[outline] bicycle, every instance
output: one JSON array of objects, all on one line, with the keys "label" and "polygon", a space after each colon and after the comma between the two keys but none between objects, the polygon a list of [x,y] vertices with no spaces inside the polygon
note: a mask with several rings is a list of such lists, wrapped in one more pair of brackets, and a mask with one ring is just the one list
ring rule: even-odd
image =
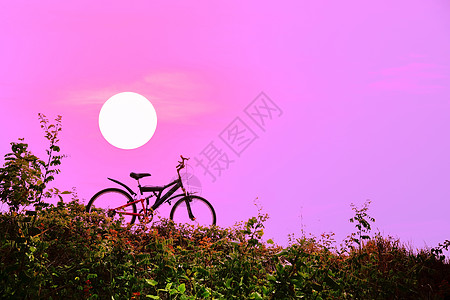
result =
[{"label": "bicycle", "polygon": [[[124,223],[134,224],[136,217],[142,222],[150,223],[153,218],[153,212],[165,203],[171,204],[172,201],[177,200],[170,212],[170,219],[178,223],[186,223],[194,225],[208,226],[216,224],[216,215],[213,206],[205,199],[199,196],[190,194],[184,187],[181,177],[180,172],[185,166],[185,160],[190,160],[180,155],[182,159],[176,167],[178,176],[175,180],[170,183],[163,186],[141,186],[139,180],[152,175],[149,173],[130,173],[130,177],[137,180],[140,196],[125,184],[117,180],[108,177],[108,179],[122,186],[125,190],[117,188],[107,188],[100,191],[92,197],[86,207],[86,212],[91,212],[93,206],[100,208],[105,209],[108,216],[114,219],[119,218]],[[154,204],[149,208],[151,197],[156,197]],[[143,193],[152,192],[153,194],[143,198]],[[182,193],[172,196],[181,187]],[[137,213],[137,206],[140,202],[142,208]],[[170,187],[172,188],[163,195],[163,191]],[[181,208],[186,206],[186,210]]]}]

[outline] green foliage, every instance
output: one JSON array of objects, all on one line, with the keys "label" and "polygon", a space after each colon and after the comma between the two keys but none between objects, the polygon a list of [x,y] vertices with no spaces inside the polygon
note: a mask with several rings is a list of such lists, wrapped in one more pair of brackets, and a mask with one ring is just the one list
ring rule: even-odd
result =
[{"label": "green foliage", "polygon": [[[61,161],[66,155],[57,155],[60,151],[60,147],[58,145],[59,141],[59,133],[62,129],[62,117],[58,115],[55,119],[55,123],[51,125],[45,115],[39,113],[40,126],[44,130],[45,136],[49,143],[48,149],[46,149],[47,158],[47,162],[42,162],[43,174],[43,181],[45,185],[54,180],[54,175],[61,173],[58,166],[61,165]],[[48,192],[45,196],[47,197],[51,197],[53,193],[59,195],[59,190],[53,190]],[[40,203],[42,195],[42,190],[38,200]],[[70,193],[66,191],[65,193]]]},{"label": "green foliage", "polygon": [[[10,211],[0,215],[0,299],[248,299],[450,299],[450,265],[442,252],[450,247],[449,240],[429,250],[421,250],[417,253],[407,250],[398,239],[382,237],[379,233],[370,238],[371,223],[376,220],[367,214],[370,200],[361,209],[351,205],[355,215],[349,222],[355,223],[356,231],[345,240],[345,245],[339,249],[334,245],[333,233],[324,234],[318,239],[313,236],[292,240],[289,246],[284,248],[277,246],[270,240],[263,242],[265,222],[269,217],[259,208],[257,216],[230,228],[210,227],[196,227],[184,224],[175,224],[166,218],[154,223],[149,227],[145,224],[123,227],[120,220],[113,221],[100,208],[86,214],[84,205],[79,203],[76,193],[72,193],[72,201],[63,203],[61,195],[70,192],[62,192],[55,188],[44,191],[47,184],[52,181],[63,156],[57,155],[60,150],[57,145],[61,118],[56,118],[56,125],[49,125],[45,116],[39,115],[42,127],[50,144],[45,162],[32,155],[23,140],[12,144],[12,153],[5,155],[5,165],[0,170],[1,181],[0,198],[10,206]],[[61,198],[57,205],[43,205],[41,198],[54,195]],[[22,211],[19,207],[34,204],[37,211]]]},{"label": "green foliage", "polygon": [[[358,232],[368,232],[372,229],[371,228],[369,221],[374,223],[375,219],[367,215],[368,207],[371,202],[370,200],[366,200],[363,207],[361,208],[357,208],[352,202],[351,207],[354,212],[355,212],[355,216],[353,217],[349,220],[352,224],[354,222],[358,223],[354,226],[358,229]],[[364,236],[363,239],[369,239],[369,236]]]},{"label": "green foliage", "polygon": [[17,142],[11,142],[11,148],[12,152],[5,155],[5,161],[4,165],[0,170],[0,200],[8,205],[11,211],[17,212],[21,207],[25,207],[32,204],[38,207],[42,205],[41,200],[43,196],[49,197],[55,195],[59,195],[60,191],[56,189],[45,190],[48,183],[54,180],[54,175],[59,173],[57,166],[59,166],[64,155],[56,155],[60,150],[58,145],[59,140],[58,135],[61,130],[61,115],[55,119],[55,124],[50,124],[48,120],[43,114],[39,114],[39,118],[41,127],[44,131],[45,137],[49,142],[49,146],[46,151],[47,157],[47,161],[42,160],[31,153],[28,149],[28,144],[24,143],[22,138]]},{"label": "green foliage", "polygon": [[375,219],[371,217],[367,214],[368,208],[371,202],[370,200],[366,200],[363,207],[361,208],[356,207],[352,202],[351,207],[354,212],[355,212],[355,216],[348,220],[352,223],[354,223],[357,230],[356,235],[354,232],[350,237],[350,241],[356,243],[359,247],[360,252],[363,245],[364,240],[369,240],[370,238],[369,234],[371,230],[370,222],[375,222]]},{"label": "green foliage", "polygon": [[12,153],[5,154],[5,162],[3,168],[0,168],[0,200],[8,205],[12,211],[18,211],[21,206],[26,206],[36,202],[37,201],[45,186],[42,176],[41,166],[43,162],[31,153],[28,149],[28,144],[24,143],[22,138],[17,143],[13,142],[11,143]]},{"label": "green foliage", "polygon": [[[332,235],[323,235],[320,240],[313,237],[296,239],[290,246],[284,248],[263,242],[261,229],[268,216],[260,213],[246,222],[227,229],[216,227],[195,227],[162,219],[151,226],[137,225],[122,228],[120,221],[114,221],[106,216],[101,209],[88,214],[74,195],[72,201],[59,203],[36,212],[21,213],[11,212],[0,214],[0,227],[3,233],[0,237],[0,298],[17,299],[237,299],[444,299],[450,295],[450,264],[434,254],[435,250],[423,250],[417,254],[407,250],[398,240],[377,235],[365,241],[361,248],[344,252],[334,252],[332,247]],[[35,214],[36,221],[33,225],[30,217]]]}]

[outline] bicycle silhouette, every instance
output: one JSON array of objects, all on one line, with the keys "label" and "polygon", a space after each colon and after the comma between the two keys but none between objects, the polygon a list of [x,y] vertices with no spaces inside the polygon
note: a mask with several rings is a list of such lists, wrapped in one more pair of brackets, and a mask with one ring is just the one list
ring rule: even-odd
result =
[{"label": "bicycle silhouette", "polygon": [[[140,222],[151,222],[153,218],[153,212],[165,203],[171,204],[172,201],[176,201],[170,213],[170,219],[177,223],[186,223],[194,225],[208,226],[216,224],[216,215],[213,206],[204,198],[191,194],[184,188],[180,172],[185,166],[185,160],[190,159],[180,156],[182,159],[177,166],[177,179],[167,185],[161,186],[141,186],[139,180],[152,175],[149,173],[130,173],[130,177],[137,180],[140,196],[126,185],[119,181],[108,177],[108,179],[122,186],[127,191],[117,188],[109,188],[101,190],[92,197],[86,207],[87,212],[91,212],[94,207],[104,209],[109,217],[115,219],[119,219],[124,223],[134,224],[137,216]],[[151,197],[156,197],[154,204],[150,206],[149,201]],[[183,193],[172,196],[180,187]],[[151,192],[153,194],[143,198],[143,193]],[[167,192],[163,193],[168,187],[172,187]],[[137,204],[139,207],[139,213],[137,210]]]}]

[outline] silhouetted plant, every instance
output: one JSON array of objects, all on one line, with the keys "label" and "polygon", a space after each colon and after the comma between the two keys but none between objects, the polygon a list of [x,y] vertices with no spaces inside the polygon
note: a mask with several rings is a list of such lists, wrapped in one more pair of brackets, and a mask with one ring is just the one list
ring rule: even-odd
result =
[{"label": "silhouetted plant", "polygon": [[39,159],[28,150],[28,144],[23,143],[23,139],[19,139],[19,142],[12,142],[11,145],[12,153],[5,154],[5,162],[3,168],[0,168],[0,199],[9,206],[11,211],[18,211],[21,206],[26,206],[36,202],[45,185],[42,179],[41,162]]},{"label": "silhouetted plant", "polygon": [[437,258],[442,261],[446,260],[445,259],[445,255],[443,254],[443,250],[449,251],[448,250],[450,246],[450,240],[446,240],[445,242],[441,244],[441,242],[438,246],[431,249],[431,253]]},{"label": "silhouetted plant", "polygon": [[[40,126],[44,130],[45,138],[49,141],[48,149],[46,149],[47,161],[40,160],[41,166],[43,170],[42,175],[42,180],[44,184],[44,188],[50,182],[54,180],[54,175],[59,174],[60,170],[58,166],[61,165],[61,161],[66,155],[59,155],[60,149],[58,145],[59,141],[59,134],[62,129],[62,116],[58,115],[55,119],[55,123],[53,124],[49,123],[49,122],[45,115],[39,113]],[[43,196],[50,197],[54,195],[58,196],[61,201],[62,199],[59,189],[51,189]],[[42,189],[38,197],[37,202],[40,203],[42,199],[44,189]],[[61,194],[68,194],[71,192],[65,191]]]},{"label": "silhouetted plant", "polygon": [[0,170],[0,200],[8,205],[11,211],[17,211],[21,208],[33,204],[38,207],[43,205],[41,204],[42,196],[49,197],[55,195],[66,194],[70,192],[61,192],[56,188],[45,191],[46,185],[54,179],[54,175],[59,173],[57,166],[61,164],[62,155],[54,155],[60,152],[58,135],[61,130],[61,115],[55,119],[55,124],[50,124],[48,120],[43,114],[39,114],[39,118],[41,126],[45,133],[45,137],[49,142],[49,146],[46,151],[47,157],[45,161],[32,154],[28,149],[28,144],[24,142],[24,138],[19,138],[18,142],[11,142],[11,148],[12,152],[5,155],[5,161],[4,165]]},{"label": "silhouetted plant", "polygon": [[367,199],[362,208],[358,208],[353,203],[350,205],[352,209],[355,213],[355,216],[349,219],[350,223],[355,223],[356,230],[357,228],[356,239],[354,234],[350,236],[351,241],[356,243],[359,247],[359,251],[361,251],[363,244],[364,240],[369,240],[370,238],[369,234],[371,230],[371,226],[370,222],[375,222],[375,219],[367,214],[368,209],[371,201]]}]

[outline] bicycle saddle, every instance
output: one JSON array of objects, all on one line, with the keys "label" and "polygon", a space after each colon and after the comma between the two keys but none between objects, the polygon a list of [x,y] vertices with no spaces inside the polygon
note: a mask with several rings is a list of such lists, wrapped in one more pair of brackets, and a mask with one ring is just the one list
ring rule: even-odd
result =
[{"label": "bicycle saddle", "polygon": [[137,173],[131,172],[130,175],[130,177],[137,180],[144,177],[151,176],[151,174],[149,173]]}]

